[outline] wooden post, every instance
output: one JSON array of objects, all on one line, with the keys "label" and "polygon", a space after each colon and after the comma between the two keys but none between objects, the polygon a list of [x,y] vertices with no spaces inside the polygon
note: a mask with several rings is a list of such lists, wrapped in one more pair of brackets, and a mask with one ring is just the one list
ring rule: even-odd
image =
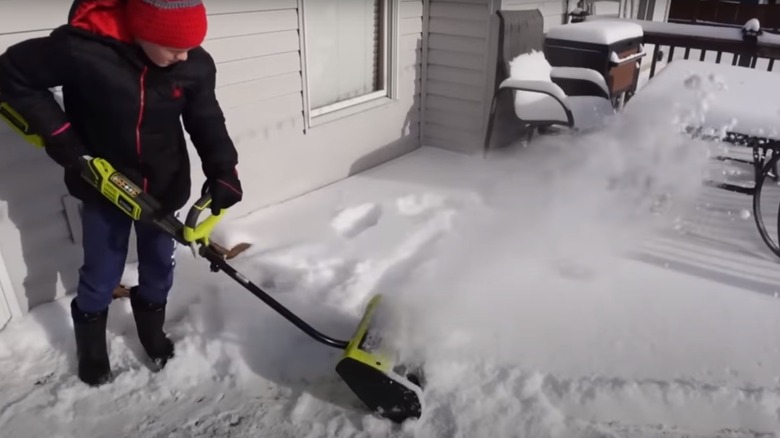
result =
[{"label": "wooden post", "polygon": [[742,27],[742,32],[744,44],[744,50],[739,55],[738,66],[752,68],[754,65],[758,50],[758,36],[763,33],[760,26],[758,30],[754,30],[747,28],[747,23]]}]

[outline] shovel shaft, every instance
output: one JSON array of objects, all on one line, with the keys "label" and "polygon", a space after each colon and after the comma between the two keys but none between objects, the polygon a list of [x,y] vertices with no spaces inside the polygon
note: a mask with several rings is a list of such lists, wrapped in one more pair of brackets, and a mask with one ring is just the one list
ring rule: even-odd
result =
[{"label": "shovel shaft", "polygon": [[293,313],[232,267],[227,262],[220,254],[210,246],[201,246],[200,252],[201,256],[210,261],[212,266],[213,271],[222,271],[242,285],[250,292],[315,340],[325,345],[333,347],[342,350],[347,348],[349,341],[335,339],[320,332]]},{"label": "shovel shaft", "polygon": [[[212,272],[222,271],[242,285],[250,292],[315,340],[325,345],[342,350],[347,348],[349,341],[335,339],[320,332],[304,321],[231,266],[219,252],[210,244],[205,245],[201,243],[198,250],[201,256],[210,261]],[[183,229],[184,225],[171,215],[159,217],[153,217],[153,222],[163,230],[171,235],[182,245],[188,246],[192,243],[184,238]]]}]

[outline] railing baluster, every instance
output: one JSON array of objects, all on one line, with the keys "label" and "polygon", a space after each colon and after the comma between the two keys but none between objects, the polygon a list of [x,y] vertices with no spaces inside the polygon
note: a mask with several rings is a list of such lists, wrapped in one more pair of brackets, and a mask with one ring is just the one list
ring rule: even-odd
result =
[{"label": "railing baluster", "polygon": [[[654,77],[659,70],[659,63],[669,63],[676,59],[674,51],[683,51],[682,56],[676,56],[680,59],[691,60],[698,58],[699,62],[713,62],[719,64],[728,62],[724,56],[731,55],[731,65],[770,71],[774,71],[775,60],[780,60],[780,43],[769,40],[756,39],[752,32],[743,32],[742,38],[716,35],[695,37],[679,32],[671,27],[667,32],[660,26],[656,29],[645,29],[643,44],[653,44],[652,58],[650,68],[650,77]],[[716,52],[714,57],[708,56],[710,52]],[[764,59],[768,60],[766,68],[763,63]],[[696,57],[696,49],[700,53]]]},{"label": "railing baluster", "polygon": [[656,44],[654,48],[652,61],[651,62],[650,74],[649,75],[651,79],[654,76],[658,59],[659,59],[660,45]]}]

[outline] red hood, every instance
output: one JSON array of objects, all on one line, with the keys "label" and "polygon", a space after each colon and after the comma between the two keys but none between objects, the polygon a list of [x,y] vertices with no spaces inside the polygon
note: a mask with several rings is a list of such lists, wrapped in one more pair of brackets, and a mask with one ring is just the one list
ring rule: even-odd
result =
[{"label": "red hood", "polygon": [[127,43],[132,43],[133,39],[127,28],[125,16],[125,1],[121,0],[83,0],[78,5],[72,15],[70,21],[70,25],[83,30],[105,37],[109,37]]}]

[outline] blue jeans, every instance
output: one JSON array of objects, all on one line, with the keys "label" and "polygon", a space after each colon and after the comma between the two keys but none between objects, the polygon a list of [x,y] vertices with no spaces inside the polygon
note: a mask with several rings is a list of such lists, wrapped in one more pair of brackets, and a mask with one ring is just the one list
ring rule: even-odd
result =
[{"label": "blue jeans", "polygon": [[175,264],[175,240],[152,224],[134,221],[116,207],[106,203],[84,203],[82,212],[83,246],[83,264],[79,271],[80,276],[77,290],[76,303],[79,309],[86,313],[101,312],[111,304],[114,290],[120,283],[126,263],[131,226],[135,227],[137,242],[138,266],[138,296],[149,303],[165,303],[173,283],[173,275]]}]

